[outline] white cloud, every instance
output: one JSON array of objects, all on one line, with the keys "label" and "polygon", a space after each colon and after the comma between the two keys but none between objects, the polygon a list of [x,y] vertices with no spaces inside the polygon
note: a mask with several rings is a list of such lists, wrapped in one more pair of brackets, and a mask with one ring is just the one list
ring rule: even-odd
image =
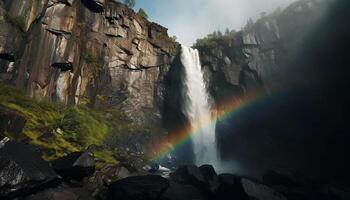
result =
[{"label": "white cloud", "polygon": [[250,16],[255,19],[259,16],[261,12],[271,12],[279,6],[283,7],[296,0],[140,0],[141,5],[151,4],[156,8],[152,8],[150,13],[151,19],[170,29],[168,34],[177,36],[179,42],[189,46],[193,44],[197,38],[200,38],[216,30],[220,29],[224,31],[226,27],[237,30],[241,29],[245,25]]}]

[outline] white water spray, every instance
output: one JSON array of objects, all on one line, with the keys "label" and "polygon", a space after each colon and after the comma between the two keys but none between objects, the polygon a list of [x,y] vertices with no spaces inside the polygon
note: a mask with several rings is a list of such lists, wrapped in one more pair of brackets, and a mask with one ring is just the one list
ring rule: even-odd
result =
[{"label": "white water spray", "polygon": [[184,67],[184,88],[182,112],[187,116],[190,121],[192,128],[196,133],[192,135],[192,140],[195,157],[195,161],[197,165],[210,164],[217,168],[221,167],[217,152],[215,132],[215,124],[212,119],[211,107],[208,101],[208,96],[207,89],[205,84],[202,70],[198,51],[184,46],[182,46],[181,61]]}]

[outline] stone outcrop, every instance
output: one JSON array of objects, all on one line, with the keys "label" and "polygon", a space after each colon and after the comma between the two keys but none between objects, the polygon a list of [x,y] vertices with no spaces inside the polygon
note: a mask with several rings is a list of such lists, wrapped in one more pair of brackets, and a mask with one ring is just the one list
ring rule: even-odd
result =
[{"label": "stone outcrop", "polygon": [[66,177],[70,177],[79,180],[84,179],[82,178],[90,176],[94,173],[95,169],[95,161],[93,156],[88,152],[75,152],[63,157],[58,159],[52,162],[52,166],[55,171],[59,174]]},{"label": "stone outcrop", "polygon": [[[302,0],[295,2],[283,10],[277,9],[273,14],[264,14],[254,23],[251,19],[243,30],[219,36],[211,36],[194,46],[200,50],[201,61],[209,88],[219,112],[226,112],[225,118],[218,121],[216,125],[216,135],[222,159],[239,161],[248,171],[261,173],[277,163],[294,167],[303,154],[298,152],[290,153],[297,143],[307,149],[310,144],[307,138],[312,138],[307,127],[302,120],[307,110],[315,106],[304,99],[305,94],[297,91],[310,86],[319,69],[311,69],[295,63],[299,54],[304,53],[306,58],[313,50],[305,52],[305,43],[319,33],[310,34],[315,28],[320,25],[327,12],[322,9],[330,9],[327,1],[311,0]],[[315,119],[316,122],[319,116],[310,110],[307,120]],[[298,167],[303,166],[303,171],[310,166],[305,163],[310,161],[301,160]],[[286,158],[292,154],[298,159],[290,159],[293,163],[288,162]],[[295,127],[303,127],[304,132]],[[260,166],[257,170],[255,166]],[[314,109],[320,109],[321,106]]]},{"label": "stone outcrop", "polygon": [[115,1],[109,0],[30,0],[25,2],[17,0],[1,0],[0,5],[0,80],[10,82],[26,88],[29,95],[40,99],[45,98],[65,104],[86,104],[98,108],[119,108],[134,122],[139,124],[159,121],[163,89],[163,78],[169,69],[172,59],[176,53],[177,45],[167,34],[167,29],[157,24],[149,22],[124,5]]},{"label": "stone outcrop", "polygon": [[220,103],[229,99],[239,99],[243,96],[248,95],[252,95],[262,92],[269,92],[281,88],[287,84],[288,76],[288,70],[295,55],[296,48],[305,34],[317,23],[315,23],[321,16],[322,10],[325,4],[318,0],[307,0],[305,1],[298,1],[292,4],[284,10],[278,9],[273,13],[268,15],[264,14],[255,22],[249,21],[244,29],[238,32],[233,31],[227,35],[212,38],[212,42],[208,45],[203,45],[199,42],[194,46],[200,50],[201,60],[211,92],[217,102]]}]

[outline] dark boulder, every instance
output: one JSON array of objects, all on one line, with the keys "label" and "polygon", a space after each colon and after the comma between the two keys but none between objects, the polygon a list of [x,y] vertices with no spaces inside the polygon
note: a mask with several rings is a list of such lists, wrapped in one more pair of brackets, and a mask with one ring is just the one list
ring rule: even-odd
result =
[{"label": "dark boulder", "polygon": [[219,182],[219,178],[213,167],[214,166],[208,165],[203,165],[199,167],[200,172],[201,172],[204,177],[205,181],[206,181],[209,188],[211,192],[215,192],[218,188],[220,184]]},{"label": "dark boulder", "polygon": [[170,174],[170,177],[173,181],[184,184],[190,184],[199,187],[205,187],[206,185],[206,181],[203,175],[198,167],[194,165],[183,165],[185,166],[180,166],[176,171]]},{"label": "dark boulder", "polygon": [[0,199],[9,199],[18,196],[22,196],[53,185],[58,181],[58,177],[56,173],[50,168],[49,164],[42,160],[40,153],[32,147],[24,144],[12,141],[4,143],[0,149]]},{"label": "dark boulder", "polygon": [[268,170],[263,176],[263,182],[268,185],[271,186],[281,186],[294,187],[302,185],[301,181],[298,181],[298,178],[292,173],[288,171],[284,170]]},{"label": "dark boulder", "polygon": [[[215,194],[215,199],[228,199],[233,198],[241,200],[247,200],[249,199],[247,196],[241,183],[241,177],[231,174],[221,174],[217,177],[219,177],[219,181],[220,185]],[[226,198],[229,197],[231,198]]]},{"label": "dark boulder", "polygon": [[110,200],[158,200],[161,196],[164,191],[169,187],[169,181],[161,176],[153,175],[149,175],[147,176],[138,176],[130,177],[123,179],[117,181],[111,184],[110,185],[107,192],[107,199]]},{"label": "dark boulder", "polygon": [[267,186],[254,181],[246,178],[241,178],[241,183],[247,196],[251,199],[262,200],[288,200],[285,197],[271,188]]},{"label": "dark boulder", "polygon": [[251,199],[258,200],[286,200],[286,198],[282,195],[271,188],[256,181],[230,174],[223,174],[219,176],[220,185],[215,195],[215,199],[232,199],[247,200]]},{"label": "dark boulder", "polygon": [[75,152],[68,155],[58,159],[52,162],[52,165],[56,172],[66,178],[72,178],[78,180],[80,180],[93,174],[95,170],[95,161],[93,156],[88,152]]},{"label": "dark boulder", "polygon": [[33,195],[26,197],[25,200],[91,200],[95,199],[93,198],[88,190],[84,188],[69,188],[65,187],[63,188],[59,188],[49,189]]},{"label": "dark boulder", "polygon": [[204,200],[208,198],[200,191],[200,190],[195,187],[191,185],[187,185],[179,184],[175,182],[171,181],[170,183],[170,187],[165,191],[161,198],[161,200]]},{"label": "dark boulder", "polygon": [[328,197],[329,200],[349,200],[350,198],[350,188],[345,186],[334,183],[332,184],[328,184],[323,186],[320,190],[321,195],[325,197]]},{"label": "dark boulder", "polygon": [[6,132],[6,133],[10,134],[15,137],[17,137],[21,134],[26,122],[26,119],[21,115],[17,112],[9,109],[0,105],[0,135]]}]

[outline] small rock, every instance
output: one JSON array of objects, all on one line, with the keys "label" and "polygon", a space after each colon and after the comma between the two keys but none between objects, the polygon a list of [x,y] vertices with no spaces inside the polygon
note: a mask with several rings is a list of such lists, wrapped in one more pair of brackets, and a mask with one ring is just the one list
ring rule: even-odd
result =
[{"label": "small rock", "polygon": [[9,109],[0,105],[0,134],[3,133],[8,132],[6,133],[14,134],[16,137],[20,135],[26,123],[26,120],[22,115],[15,111]]}]

